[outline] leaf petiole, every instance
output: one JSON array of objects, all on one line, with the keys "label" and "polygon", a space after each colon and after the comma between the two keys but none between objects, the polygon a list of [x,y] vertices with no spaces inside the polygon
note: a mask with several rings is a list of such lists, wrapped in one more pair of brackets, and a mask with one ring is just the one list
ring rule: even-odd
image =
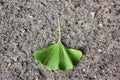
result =
[{"label": "leaf petiole", "polygon": [[58,43],[61,43],[61,32],[60,25],[61,27],[60,22],[60,17],[58,15],[58,29],[59,33],[58,37],[59,35]]}]

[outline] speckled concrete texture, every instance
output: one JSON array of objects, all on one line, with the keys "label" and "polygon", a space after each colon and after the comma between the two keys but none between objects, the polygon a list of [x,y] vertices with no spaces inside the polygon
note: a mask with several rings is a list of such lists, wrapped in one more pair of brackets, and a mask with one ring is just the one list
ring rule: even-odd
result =
[{"label": "speckled concrete texture", "polygon": [[[0,0],[0,80],[120,80],[120,0]],[[39,50],[52,43],[56,43],[58,38],[57,17],[60,13],[61,21],[62,42],[68,47],[80,50],[84,53],[82,58],[77,66],[71,70],[65,71],[64,72],[56,70],[54,71],[50,71],[37,62],[35,60],[33,55],[35,50]]]}]

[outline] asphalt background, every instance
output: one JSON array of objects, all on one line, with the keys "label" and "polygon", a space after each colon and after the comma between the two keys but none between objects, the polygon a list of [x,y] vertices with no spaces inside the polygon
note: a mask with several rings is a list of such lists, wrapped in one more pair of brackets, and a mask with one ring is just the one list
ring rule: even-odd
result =
[{"label": "asphalt background", "polygon": [[[0,0],[0,80],[120,80],[120,0]],[[64,72],[56,70],[54,71],[50,71],[37,62],[35,60],[33,55],[35,51],[41,49],[50,44],[57,42],[58,37],[57,18],[58,14],[60,14],[61,22],[62,42],[68,47],[80,50],[84,53],[82,58],[77,66],[71,70],[65,71]]]}]

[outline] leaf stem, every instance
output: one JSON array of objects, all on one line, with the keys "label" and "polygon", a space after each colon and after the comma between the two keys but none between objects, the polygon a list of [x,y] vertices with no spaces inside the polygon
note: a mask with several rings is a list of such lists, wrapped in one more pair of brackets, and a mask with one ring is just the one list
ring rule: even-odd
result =
[{"label": "leaf stem", "polygon": [[59,36],[58,43],[62,42],[61,41],[61,34],[60,23],[60,17],[58,15],[58,26]]}]

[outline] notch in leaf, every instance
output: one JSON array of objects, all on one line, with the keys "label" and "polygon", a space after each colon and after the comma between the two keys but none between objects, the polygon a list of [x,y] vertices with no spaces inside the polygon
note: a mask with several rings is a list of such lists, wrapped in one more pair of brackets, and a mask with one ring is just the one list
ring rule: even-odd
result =
[{"label": "notch in leaf", "polygon": [[67,70],[71,69],[75,66],[77,65],[80,60],[80,59],[82,56],[82,52],[78,50],[72,49],[70,49],[64,46],[61,41],[61,37],[60,24],[60,19],[58,16],[58,23],[59,37],[58,42],[49,46],[46,47],[39,51],[35,51],[34,53],[35,59],[46,67],[50,70],[56,70],[54,69],[63,70]]}]

